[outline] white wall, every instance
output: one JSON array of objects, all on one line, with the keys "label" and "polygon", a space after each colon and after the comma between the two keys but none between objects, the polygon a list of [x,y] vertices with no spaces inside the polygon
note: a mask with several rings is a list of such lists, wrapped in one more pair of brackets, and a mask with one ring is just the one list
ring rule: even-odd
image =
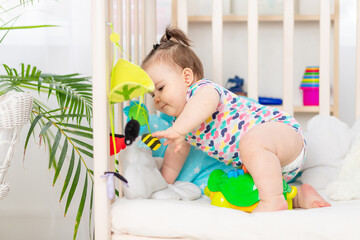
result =
[{"label": "white wall", "polygon": [[[90,15],[90,1],[83,0],[73,1],[68,0],[58,1],[53,0],[45,1],[40,0],[26,6],[18,8],[16,12],[24,12],[15,25],[20,26],[49,24],[50,25],[59,25],[59,27],[51,28],[44,28],[24,30],[14,30],[9,33],[0,45],[0,62],[16,68],[23,62],[32,64],[38,67],[44,72],[48,72],[62,74],[78,72],[87,75],[91,75],[91,48]],[[9,12],[13,14],[6,15],[8,19],[16,13]],[[16,0],[8,1],[14,3],[20,3]]]}]

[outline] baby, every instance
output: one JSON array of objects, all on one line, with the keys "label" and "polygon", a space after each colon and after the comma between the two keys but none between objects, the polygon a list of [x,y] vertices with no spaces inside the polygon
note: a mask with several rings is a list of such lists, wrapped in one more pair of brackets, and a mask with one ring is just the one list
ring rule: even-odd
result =
[{"label": "baby", "polygon": [[[186,159],[190,149],[190,143],[225,164],[230,164],[235,168],[240,168],[243,164],[252,176],[259,192],[260,202],[254,211],[274,211],[287,209],[287,203],[283,195],[282,177],[288,182],[295,177],[303,165],[306,148],[306,143],[301,129],[297,121],[290,115],[278,109],[258,104],[236,95],[209,80],[204,78],[202,63],[195,53],[191,50],[188,37],[180,30],[169,26],[159,44],[154,45],[151,51],[142,63],[142,68],[148,73],[155,85],[155,91],[152,93],[156,109],[175,118],[173,126],[164,131],[155,132],[151,135],[160,138],[167,138],[165,145],[169,145],[165,153],[161,173],[168,183],[174,183]],[[324,207],[331,206],[316,191],[312,186],[305,184],[298,188],[298,193],[293,203],[293,207],[309,208]]]}]

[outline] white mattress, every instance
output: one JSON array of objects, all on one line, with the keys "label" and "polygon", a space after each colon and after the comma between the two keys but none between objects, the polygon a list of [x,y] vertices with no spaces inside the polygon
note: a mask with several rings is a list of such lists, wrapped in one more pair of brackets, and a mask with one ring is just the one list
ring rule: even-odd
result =
[{"label": "white mattress", "polygon": [[136,200],[119,199],[112,205],[112,222],[113,240],[142,239],[150,239],[155,236],[164,239],[212,239],[216,240],[235,239],[332,239],[360,239],[360,200],[336,202],[331,202],[333,207],[306,210],[300,209],[276,212],[247,214],[241,211],[211,206],[207,200],[193,201],[173,201],[142,199]]}]

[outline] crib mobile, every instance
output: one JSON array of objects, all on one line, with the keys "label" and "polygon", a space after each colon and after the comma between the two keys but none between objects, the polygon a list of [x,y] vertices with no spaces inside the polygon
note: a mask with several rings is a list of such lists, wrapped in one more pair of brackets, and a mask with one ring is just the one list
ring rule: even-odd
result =
[{"label": "crib mobile", "polygon": [[[131,62],[121,58],[112,69],[111,74],[111,85],[109,97],[110,113],[110,123],[111,127],[110,142],[110,156],[118,153],[123,149],[132,144],[139,135],[140,127],[146,124],[148,125],[148,114],[142,106],[143,96],[149,92],[154,91],[155,87],[152,81],[145,71],[135,64]],[[114,132],[114,109],[112,105],[133,99],[139,97],[140,97],[140,104],[137,104],[137,108],[131,108],[129,116],[131,115],[130,120],[126,125],[124,131],[124,135],[116,134]],[[117,171],[113,172],[108,171],[102,176],[107,178],[107,193],[109,199],[113,199],[115,195],[114,176],[118,178],[126,184],[129,182],[120,174]],[[151,134],[144,134],[142,137],[143,142],[153,150],[160,148],[160,142],[158,139],[151,137]],[[112,30],[113,28],[111,24],[112,32],[110,36],[110,41],[114,44],[114,48],[117,47],[131,60],[131,58],[118,43],[120,36]],[[114,51],[114,59],[113,63],[115,63],[116,51]]]}]

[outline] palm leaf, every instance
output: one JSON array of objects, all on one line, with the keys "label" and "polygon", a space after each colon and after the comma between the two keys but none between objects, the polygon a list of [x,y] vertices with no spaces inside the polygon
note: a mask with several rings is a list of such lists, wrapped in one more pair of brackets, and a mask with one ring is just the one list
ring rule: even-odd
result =
[{"label": "palm leaf", "polygon": [[62,199],[67,188],[70,181],[71,176],[73,171],[74,166],[74,162],[75,158],[74,149],[73,149],[70,162],[68,169],[68,170],[64,183],[60,198],[59,202],[61,202]]},{"label": "palm leaf", "polygon": [[68,146],[68,142],[66,138],[64,141],[64,142],[61,154],[59,158],[58,165],[56,169],[56,170],[53,181],[53,186],[54,186],[59,175],[64,162],[65,158],[67,154]]},{"label": "palm leaf", "polygon": [[42,129],[39,135],[39,136],[43,136],[46,132],[52,125],[53,124],[52,121],[48,121]]},{"label": "palm leaf", "polygon": [[84,149],[80,148],[78,148],[79,151],[92,158],[93,158],[93,154],[90,152]]},{"label": "palm leaf", "polygon": [[7,27],[0,27],[0,31],[3,30],[13,30],[26,29],[41,28],[56,27],[61,27],[58,25],[34,25],[30,26],[23,26]]},{"label": "palm leaf", "polygon": [[87,191],[87,184],[88,186],[87,177],[89,175],[86,175],[85,180],[84,186],[83,190],[82,195],[79,206],[74,229],[74,234],[73,239],[75,240],[78,230],[79,226],[83,211],[86,199]]},{"label": "palm leaf", "polygon": [[33,132],[35,127],[40,119],[43,115],[41,114],[37,116],[36,117],[33,122],[32,122],[27,135],[24,148],[24,156],[25,154],[28,143],[30,137]]},{"label": "palm leaf", "polygon": [[[52,121],[48,121],[46,124],[42,124],[43,126],[39,134],[40,141],[40,145],[43,138],[44,135],[47,131],[53,124],[53,122]],[[46,144],[46,139],[45,142]]]},{"label": "palm leaf", "polygon": [[93,187],[94,187],[92,184],[91,193],[90,201],[89,212],[89,239],[93,239],[91,238],[92,234],[91,236],[91,232],[90,229],[91,231],[92,217],[93,201]]},{"label": "palm leaf", "polygon": [[82,131],[72,130],[64,129],[64,132],[68,132],[74,135],[75,135],[88,138],[91,139],[92,139],[93,135],[92,133]]},{"label": "palm leaf", "polygon": [[67,123],[63,123],[63,126],[70,128],[72,128],[86,131],[91,132],[94,130],[92,128],[79,125],[75,124]]},{"label": "palm leaf", "polygon": [[74,194],[79,180],[81,169],[81,163],[80,158],[79,160],[75,174],[73,180],[70,190],[68,194],[68,196],[66,204],[64,216],[66,216],[66,214],[70,205],[72,199]]},{"label": "palm leaf", "polygon": [[56,152],[58,148],[61,138],[62,135],[60,129],[59,129],[54,140],[53,146],[51,152],[50,151],[49,163],[48,168],[50,168],[52,164],[53,160],[54,162]]},{"label": "palm leaf", "polygon": [[82,77],[78,74],[64,75],[56,75],[44,74],[35,67],[31,68],[31,66],[22,63],[19,73],[18,75],[15,69],[4,64],[3,66],[8,74],[6,75],[0,75],[0,79],[4,80],[5,84],[0,85],[0,94],[3,94],[4,90],[8,91],[9,88],[19,87],[24,88],[37,90],[39,94],[42,89],[48,94],[48,98],[55,93],[56,98],[60,107],[66,115],[60,117],[64,117],[64,121],[68,121],[71,119],[75,119],[77,123],[81,123],[82,118],[86,118],[90,125],[91,118],[92,116],[86,113],[92,113],[92,90],[91,83],[88,77]]},{"label": "palm leaf", "polygon": [[73,118],[75,117],[80,118],[85,117],[89,117],[88,115],[80,114],[61,114],[57,115],[54,115],[49,118],[67,119]]},{"label": "palm leaf", "polygon": [[[20,15],[19,15],[15,17],[8,22],[4,24],[2,24],[4,25],[0,27],[2,27],[5,26],[11,22],[12,22],[12,28],[13,26],[18,19]],[[10,29],[6,31],[6,32],[0,40],[0,44],[2,42],[7,35],[9,33]]]},{"label": "palm leaf", "polygon": [[71,138],[71,140],[79,145],[80,145],[92,151],[93,150],[93,146],[89,144],[79,140],[75,138]]}]

